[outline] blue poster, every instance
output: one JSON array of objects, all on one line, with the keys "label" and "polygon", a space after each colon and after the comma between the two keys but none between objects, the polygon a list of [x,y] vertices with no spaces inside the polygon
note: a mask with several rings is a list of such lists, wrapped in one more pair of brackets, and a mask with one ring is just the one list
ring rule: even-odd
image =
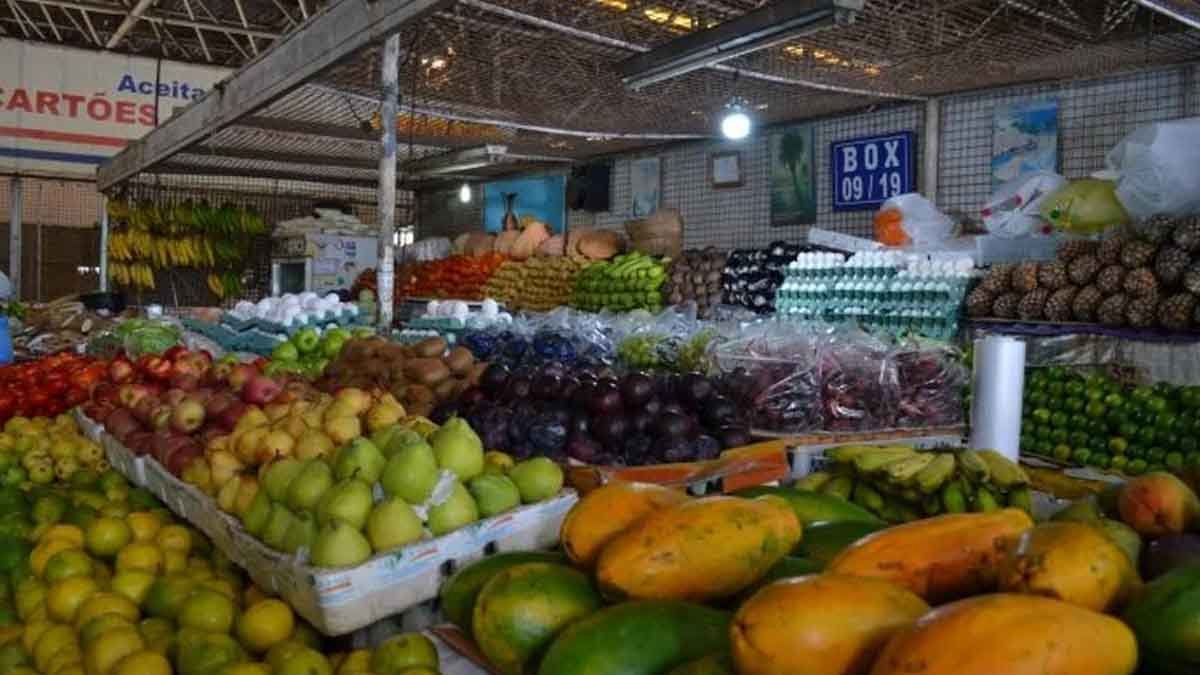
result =
[{"label": "blue poster", "polygon": [[1026,174],[1041,171],[1057,172],[1058,104],[1055,99],[1019,103],[997,107],[994,116],[993,151],[991,162],[992,183],[995,187]]},{"label": "blue poster", "polygon": [[565,175],[552,176],[528,177],[484,183],[484,206],[483,210],[484,230],[488,232],[498,232],[502,230],[509,203],[518,221],[534,218],[546,224],[554,234],[563,232],[565,220]]},{"label": "blue poster", "polygon": [[833,211],[877,209],[889,198],[916,191],[914,132],[901,132],[887,135],[864,137],[831,143]]}]

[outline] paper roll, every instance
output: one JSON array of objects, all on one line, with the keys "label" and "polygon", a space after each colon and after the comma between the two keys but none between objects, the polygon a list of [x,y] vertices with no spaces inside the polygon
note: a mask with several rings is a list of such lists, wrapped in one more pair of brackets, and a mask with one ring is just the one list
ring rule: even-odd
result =
[{"label": "paper roll", "polygon": [[973,399],[970,420],[970,447],[980,449],[989,448],[998,451],[1015,462],[1019,457],[1026,347],[1024,342],[1011,337],[990,336],[975,341],[973,384]]}]

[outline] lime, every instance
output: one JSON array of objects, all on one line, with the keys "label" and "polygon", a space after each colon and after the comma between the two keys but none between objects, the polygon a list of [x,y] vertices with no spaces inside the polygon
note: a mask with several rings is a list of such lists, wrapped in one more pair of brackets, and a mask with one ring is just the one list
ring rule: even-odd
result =
[{"label": "lime", "polygon": [[1050,439],[1052,432],[1052,428],[1045,425],[1040,425],[1035,428],[1034,434],[1036,438],[1042,441],[1046,441]]},{"label": "lime", "polygon": [[1035,408],[1042,408],[1046,406],[1049,400],[1046,394],[1041,391],[1034,391],[1027,397],[1031,406]]},{"label": "lime", "polygon": [[1145,472],[1147,465],[1144,459],[1136,459],[1129,462],[1126,467],[1127,472],[1132,475],[1139,475]]},{"label": "lime", "polygon": [[1087,463],[1091,455],[1090,451],[1085,448],[1078,448],[1073,451],[1071,457],[1075,462],[1082,465]]},{"label": "lime", "polygon": [[1124,406],[1125,402],[1125,397],[1118,393],[1108,393],[1103,400],[1104,404],[1112,408],[1120,408]]},{"label": "lime", "polygon": [[1156,431],[1151,427],[1143,427],[1137,430],[1136,438],[1139,443],[1147,446],[1154,445],[1156,438]]},{"label": "lime", "polygon": [[1032,451],[1036,444],[1036,438],[1030,433],[1021,434],[1020,441],[1020,447],[1025,449],[1028,451]]},{"label": "lime", "polygon": [[1128,439],[1134,438],[1137,434],[1138,428],[1134,423],[1128,421],[1121,424],[1119,430],[1119,435]]},{"label": "lime", "polygon": [[1129,447],[1128,441],[1122,437],[1114,437],[1109,439],[1107,446],[1110,451],[1115,455],[1123,455]]},{"label": "lime", "polygon": [[1050,423],[1053,427],[1060,428],[1064,428],[1068,426],[1071,418],[1065,413],[1060,411],[1058,412],[1054,412],[1051,416]]},{"label": "lime", "polygon": [[1191,468],[1196,469],[1200,469],[1200,452],[1194,452],[1186,455],[1186,464]]},{"label": "lime", "polygon": [[1063,428],[1058,428],[1051,431],[1050,440],[1056,444],[1065,442],[1068,440],[1069,432]]},{"label": "lime", "polygon": [[1187,436],[1182,436],[1179,440],[1178,449],[1186,455],[1190,455],[1200,450],[1200,442],[1194,437],[1189,435]]},{"label": "lime", "polygon": [[1106,396],[1106,392],[1102,387],[1088,388],[1086,392],[1086,397],[1089,403],[1094,402],[1102,402],[1102,399]]},{"label": "lime", "polygon": [[1166,452],[1163,448],[1156,446],[1149,448],[1146,453],[1146,459],[1148,463],[1161,463],[1165,458]]},{"label": "lime", "polygon": [[1109,466],[1113,469],[1119,471],[1124,471],[1129,460],[1124,455],[1116,455],[1112,457]]},{"label": "lime", "polygon": [[1072,432],[1069,435],[1069,441],[1071,446],[1079,447],[1087,445],[1089,441],[1089,434],[1081,430]]},{"label": "lime", "polygon": [[1166,411],[1168,407],[1167,399],[1160,396],[1151,396],[1146,402],[1146,406],[1150,411],[1158,413]]},{"label": "lime", "polygon": [[1054,446],[1048,441],[1039,441],[1036,447],[1036,454],[1049,457],[1053,455],[1053,450]]},{"label": "lime", "polygon": [[1064,383],[1060,382],[1051,382],[1046,389],[1047,393],[1051,398],[1058,399],[1063,396],[1065,389]]},{"label": "lime", "polygon": [[1092,400],[1086,405],[1085,410],[1086,414],[1094,419],[1102,418],[1107,411],[1107,407],[1099,400]]},{"label": "lime", "polygon": [[1168,469],[1173,472],[1177,472],[1183,468],[1184,462],[1184,457],[1182,453],[1176,452],[1168,452],[1164,458],[1164,462]]},{"label": "lime", "polygon": [[1077,379],[1071,379],[1065,386],[1065,391],[1068,396],[1075,397],[1079,397],[1084,394],[1085,388],[1083,382]]},{"label": "lime", "polygon": [[1065,461],[1069,460],[1072,454],[1072,450],[1070,446],[1063,444],[1053,447],[1052,456],[1057,460],[1066,462]]},{"label": "lime", "polygon": [[1131,459],[1144,458],[1145,456],[1145,447],[1138,445],[1130,444],[1125,454]]},{"label": "lime", "polygon": [[1141,401],[1145,401],[1152,397],[1154,392],[1152,388],[1145,386],[1138,386],[1132,391],[1131,396],[1135,399]]},{"label": "lime", "polygon": [[1063,408],[1069,412],[1074,413],[1081,412],[1084,408],[1086,403],[1082,398],[1074,397],[1066,399]]},{"label": "lime", "polygon": [[1106,454],[1093,454],[1091,458],[1091,465],[1101,469],[1106,469],[1110,466],[1111,458]]}]

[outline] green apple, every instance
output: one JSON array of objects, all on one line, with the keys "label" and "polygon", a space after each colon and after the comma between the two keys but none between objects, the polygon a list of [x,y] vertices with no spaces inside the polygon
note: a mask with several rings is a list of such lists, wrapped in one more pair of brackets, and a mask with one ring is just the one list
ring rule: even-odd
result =
[{"label": "green apple", "polygon": [[313,351],[318,345],[320,341],[320,336],[315,327],[310,326],[301,329],[294,334],[291,339],[300,353],[306,354]]},{"label": "green apple", "polygon": [[336,329],[325,335],[321,342],[320,351],[326,358],[332,359],[337,357],[340,353],[348,337],[342,334],[337,332],[343,329]]},{"label": "green apple", "polygon": [[275,361],[290,362],[296,361],[299,357],[299,352],[296,345],[287,341],[279,343],[272,351],[271,359]]}]

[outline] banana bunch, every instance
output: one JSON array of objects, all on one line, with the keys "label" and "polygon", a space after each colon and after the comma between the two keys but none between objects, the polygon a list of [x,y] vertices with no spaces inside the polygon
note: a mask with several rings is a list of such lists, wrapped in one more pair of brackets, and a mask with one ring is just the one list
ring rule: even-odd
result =
[{"label": "banana bunch", "polygon": [[[110,234],[108,245],[110,259],[121,261],[148,261],[154,268],[177,267],[214,267],[217,263],[217,250],[209,239],[200,235],[168,237],[160,237],[147,231],[127,228]],[[232,262],[227,259],[221,262]]]},{"label": "banana bunch", "polygon": [[120,286],[150,289],[152,290],[156,288],[154,271],[147,264],[139,262],[130,263],[116,262],[110,262],[108,266],[108,277]]},{"label": "banana bunch", "polygon": [[242,290],[241,279],[235,272],[229,271],[219,274],[215,273],[211,273],[206,277],[206,282],[209,289],[217,298],[222,299],[230,297],[240,297]]},{"label": "banana bunch", "polygon": [[108,247],[109,257],[114,260],[131,261],[149,258],[154,246],[154,236],[146,231],[127,228],[110,233],[108,240]]},{"label": "banana bunch", "polygon": [[919,451],[909,446],[872,446],[850,445],[828,449],[824,454],[831,465],[828,470],[811,474],[800,481],[797,487],[839,496],[852,501],[890,522],[905,522],[943,513],[986,512],[1009,506],[1032,511],[1032,502],[1029,477],[1020,466],[993,450],[957,449],[953,450]]}]

